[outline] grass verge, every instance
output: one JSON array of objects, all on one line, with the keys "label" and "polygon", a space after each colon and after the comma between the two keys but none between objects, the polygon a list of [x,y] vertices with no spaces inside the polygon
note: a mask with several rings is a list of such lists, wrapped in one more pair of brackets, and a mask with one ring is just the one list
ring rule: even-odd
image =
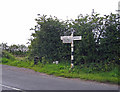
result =
[{"label": "grass verge", "polygon": [[37,72],[48,73],[46,74],[52,75],[59,76],[67,78],[78,78],[86,80],[91,80],[100,82],[111,83],[120,85],[120,75],[118,74],[118,70],[117,66],[115,69],[114,67],[114,70],[107,72],[91,72],[93,73],[88,72],[85,68],[79,69],[76,67],[70,72],[70,64],[63,64],[59,63],[58,65],[54,64],[43,64],[39,62],[38,65],[34,65],[34,62],[33,61],[29,62],[26,61],[26,62],[23,60],[11,60],[6,58],[2,58],[2,64],[13,66],[22,67],[32,69]]}]

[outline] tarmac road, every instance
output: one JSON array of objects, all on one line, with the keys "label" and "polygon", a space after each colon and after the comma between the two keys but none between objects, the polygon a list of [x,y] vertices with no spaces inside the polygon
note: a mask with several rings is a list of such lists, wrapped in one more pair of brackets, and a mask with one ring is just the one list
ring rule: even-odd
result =
[{"label": "tarmac road", "polygon": [[86,81],[78,79],[72,79],[57,77],[51,75],[47,75],[43,73],[36,72],[32,70],[24,68],[19,68],[11,66],[3,65],[2,66],[2,83],[0,85],[2,88],[2,90],[21,90],[19,91],[24,90],[118,90],[118,85],[109,84],[94,82],[90,81]]}]

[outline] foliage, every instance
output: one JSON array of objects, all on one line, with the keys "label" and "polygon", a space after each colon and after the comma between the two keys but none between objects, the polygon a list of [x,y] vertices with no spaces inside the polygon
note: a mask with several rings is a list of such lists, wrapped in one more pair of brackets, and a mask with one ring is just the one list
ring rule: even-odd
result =
[{"label": "foliage", "polygon": [[44,65],[48,63],[48,61],[44,58],[46,57],[42,57],[42,64]]},{"label": "foliage", "polygon": [[13,55],[20,56],[25,56],[27,53],[28,48],[24,45],[18,45],[20,44],[16,45],[14,44],[10,46],[9,47],[9,52],[13,54]]},{"label": "foliage", "polygon": [[10,59],[11,60],[15,60],[15,58],[12,54],[5,50],[3,50],[2,53],[2,58]]},{"label": "foliage", "polygon": [[[78,42],[74,45],[77,47],[75,53],[77,59],[76,60],[77,63],[85,63],[83,64],[90,63],[104,63],[106,62],[110,64],[113,64],[113,59],[117,63],[118,63],[118,59],[120,58],[118,49],[119,49],[120,42],[119,41],[120,33],[120,29],[117,29],[118,25],[117,24],[116,16],[117,15],[113,14],[103,17],[97,17],[100,15],[96,14],[93,14],[91,17],[87,15],[88,16],[83,17],[82,15],[78,16],[80,17],[74,21],[73,22],[73,27],[76,31],[76,35],[82,35],[82,39],[81,43],[78,44]],[[115,62],[114,63],[115,64]]]},{"label": "foliage", "polygon": [[[70,52],[67,48],[64,52],[63,49],[65,47],[66,48],[69,46],[65,46],[63,45],[60,39],[60,37],[63,33],[63,30],[67,30],[65,29],[65,25],[63,25],[64,23],[59,21],[57,18],[51,18],[53,17],[47,18],[45,17],[47,16],[41,16],[40,18],[36,19],[37,25],[36,27],[35,25],[35,29],[31,28],[33,29],[31,30],[35,30],[35,33],[32,34],[33,39],[29,40],[31,41],[31,45],[29,46],[30,52],[30,54],[31,52],[30,57],[33,56],[31,57],[36,56],[40,57],[38,58],[46,57],[47,61],[48,59],[49,61],[50,62],[63,59],[65,58],[66,60],[67,58],[67,55],[64,53]],[[66,57],[64,57],[62,56],[66,56]],[[66,55],[63,55],[64,54]]]},{"label": "foliage", "polygon": [[0,47],[2,47],[2,50],[8,51],[10,53],[16,56],[26,56],[27,54],[28,49],[27,46],[23,45],[24,44],[21,45],[17,44],[19,45],[12,44],[14,45],[8,46],[7,43],[2,43],[1,45],[0,43]]},{"label": "foliage", "polygon": [[10,60],[6,58],[2,58],[2,62],[0,63],[6,63]]},{"label": "foliage", "polygon": [[32,33],[31,45],[29,47],[29,53],[30,53],[29,57],[33,57],[37,55],[40,58],[45,57],[49,63],[56,60],[61,62],[64,63],[64,61],[68,61],[68,59],[70,64],[70,53],[71,55],[70,48],[70,44],[63,44],[60,40],[60,36],[65,35],[70,35],[71,31],[70,29],[72,28],[75,30],[74,35],[80,35],[82,36],[82,40],[80,41],[74,41],[74,49],[75,55],[74,53],[75,58],[74,63],[76,65],[84,65],[84,67],[92,67],[89,71],[95,70],[110,71],[115,67],[112,67],[120,63],[119,61],[120,59],[119,47],[120,45],[120,30],[118,27],[118,23],[116,14],[114,14],[106,15],[102,17],[101,18],[99,14],[93,13],[90,17],[89,15],[83,16],[82,14],[78,16],[78,18],[74,20],[70,21],[69,20],[65,21],[62,21],[62,22],[55,17],[48,17],[48,19],[46,15],[41,16],[34,20],[38,23],[37,24],[34,29],[33,27],[31,30],[34,30],[34,33]]}]

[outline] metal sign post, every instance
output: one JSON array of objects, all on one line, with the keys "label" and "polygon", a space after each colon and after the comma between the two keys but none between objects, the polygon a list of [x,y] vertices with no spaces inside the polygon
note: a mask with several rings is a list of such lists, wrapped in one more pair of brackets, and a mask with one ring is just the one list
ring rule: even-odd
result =
[{"label": "metal sign post", "polygon": [[118,10],[115,10],[118,12],[117,16],[118,14],[117,18],[118,16],[117,20],[118,18],[118,30],[120,27],[120,0],[118,3]]},{"label": "metal sign post", "polygon": [[80,36],[73,36],[73,31],[71,35],[72,36],[61,36],[61,41],[62,39],[63,43],[71,43],[71,70],[74,66],[74,46],[73,41],[76,40],[81,40],[83,38]]},{"label": "metal sign post", "polygon": [[118,3],[118,9],[119,19],[119,23],[120,21],[120,0]]},{"label": "metal sign post", "polygon": [[[71,68],[75,67],[74,66],[74,46],[73,41],[72,39],[71,46]],[[72,31],[71,37],[73,38],[73,33]]]},{"label": "metal sign post", "polygon": [[119,23],[120,21],[120,0],[118,3],[118,10],[116,10],[118,13]]},{"label": "metal sign post", "polygon": [[120,0],[118,3],[118,13],[120,16]]}]

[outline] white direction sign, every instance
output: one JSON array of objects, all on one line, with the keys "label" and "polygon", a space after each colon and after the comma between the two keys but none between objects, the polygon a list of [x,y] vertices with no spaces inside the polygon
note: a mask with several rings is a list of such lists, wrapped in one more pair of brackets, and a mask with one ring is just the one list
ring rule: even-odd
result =
[{"label": "white direction sign", "polygon": [[81,40],[82,37],[80,36],[73,36],[73,40]]},{"label": "white direction sign", "polygon": [[73,40],[81,40],[82,37],[80,36],[61,36],[61,40],[63,40],[63,43],[72,43]]},{"label": "white direction sign", "polygon": [[72,43],[73,39],[72,41],[72,36],[61,36],[61,40],[63,40],[63,43]]}]

